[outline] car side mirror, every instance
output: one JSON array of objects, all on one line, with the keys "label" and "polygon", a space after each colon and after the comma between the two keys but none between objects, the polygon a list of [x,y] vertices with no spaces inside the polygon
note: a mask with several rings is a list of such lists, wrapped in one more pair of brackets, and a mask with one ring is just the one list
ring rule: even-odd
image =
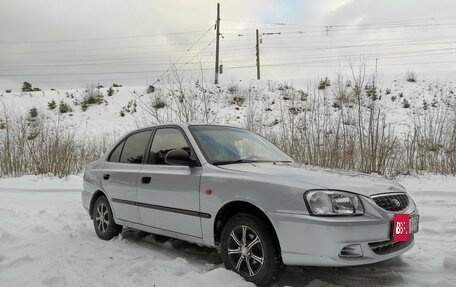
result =
[{"label": "car side mirror", "polygon": [[183,165],[190,166],[191,162],[191,159],[189,154],[185,150],[179,149],[175,149],[168,152],[165,157],[165,162],[166,164],[175,165]]}]

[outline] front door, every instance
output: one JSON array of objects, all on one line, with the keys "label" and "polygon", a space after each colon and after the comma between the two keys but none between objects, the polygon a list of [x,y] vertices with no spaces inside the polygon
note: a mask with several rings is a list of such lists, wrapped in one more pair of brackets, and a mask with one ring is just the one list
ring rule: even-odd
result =
[{"label": "front door", "polygon": [[199,192],[200,179],[202,171],[202,167],[195,167],[172,165],[165,164],[165,157],[167,152],[174,149],[182,149],[190,152],[190,148],[188,142],[180,129],[176,128],[161,128],[156,130],[150,149],[149,156],[146,164],[142,166],[138,180],[138,205],[142,224],[161,229],[200,238],[202,238],[200,217]]}]

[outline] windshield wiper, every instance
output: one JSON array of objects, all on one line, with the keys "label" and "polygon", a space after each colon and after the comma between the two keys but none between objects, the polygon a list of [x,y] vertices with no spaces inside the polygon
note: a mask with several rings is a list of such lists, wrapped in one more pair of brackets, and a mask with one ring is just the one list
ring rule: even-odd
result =
[{"label": "windshield wiper", "polygon": [[262,160],[241,159],[240,159],[239,160],[235,160],[225,161],[214,162],[213,165],[225,165],[229,164],[248,163],[258,163],[263,162],[263,163],[267,162],[275,164],[278,163],[292,163],[292,161],[286,160],[280,161]]},{"label": "windshield wiper", "polygon": [[225,165],[229,164],[246,163],[254,163],[261,162],[258,160],[240,159],[239,160],[235,160],[225,161],[214,162],[213,165]]}]

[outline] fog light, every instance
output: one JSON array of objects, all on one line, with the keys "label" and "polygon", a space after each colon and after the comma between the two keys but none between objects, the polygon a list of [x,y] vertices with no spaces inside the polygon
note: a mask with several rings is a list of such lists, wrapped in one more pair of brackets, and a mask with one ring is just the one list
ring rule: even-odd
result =
[{"label": "fog light", "polygon": [[345,258],[349,258],[362,257],[363,255],[361,245],[357,244],[350,244],[352,245],[348,245],[343,248],[340,253],[339,256]]}]

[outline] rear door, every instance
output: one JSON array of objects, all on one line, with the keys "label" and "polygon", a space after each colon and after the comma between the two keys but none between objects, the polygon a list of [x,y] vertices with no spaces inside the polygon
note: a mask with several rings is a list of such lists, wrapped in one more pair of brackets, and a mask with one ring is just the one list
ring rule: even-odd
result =
[{"label": "rear door", "polygon": [[153,138],[150,150],[148,162],[143,166],[138,179],[138,205],[142,224],[199,238],[202,237],[201,230],[199,196],[199,187],[202,168],[198,166],[194,167],[174,165],[169,165],[165,163],[165,156],[170,150],[177,149],[182,149],[191,153],[190,145],[183,133],[179,128],[166,127],[157,129]]},{"label": "rear door", "polygon": [[138,196],[137,193],[137,185],[138,175],[141,169],[141,166],[144,161],[144,156],[152,134],[152,130],[143,130],[131,134],[124,139],[113,151],[108,158],[108,160],[105,164],[104,172],[102,175],[102,185],[104,189],[111,201],[113,211],[116,218],[135,223],[140,223],[139,211],[137,205]]}]

